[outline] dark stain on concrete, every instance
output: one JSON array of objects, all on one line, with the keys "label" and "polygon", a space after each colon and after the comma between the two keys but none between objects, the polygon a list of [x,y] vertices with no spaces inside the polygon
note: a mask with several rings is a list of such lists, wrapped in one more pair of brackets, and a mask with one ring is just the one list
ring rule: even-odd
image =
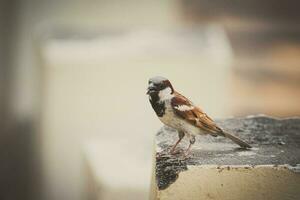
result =
[{"label": "dark stain on concrete", "polygon": [[186,158],[182,156],[180,156],[180,151],[177,155],[173,155],[169,154],[170,148],[166,148],[161,152],[156,154],[156,169],[155,167],[156,173],[156,178],[158,189],[161,190],[165,189],[171,184],[177,180],[178,176],[178,174],[182,171],[187,170],[187,167]]}]

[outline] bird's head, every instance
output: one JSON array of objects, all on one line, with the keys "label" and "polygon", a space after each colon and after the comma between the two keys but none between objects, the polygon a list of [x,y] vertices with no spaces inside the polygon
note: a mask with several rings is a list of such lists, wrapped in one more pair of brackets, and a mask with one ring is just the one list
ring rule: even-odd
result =
[{"label": "bird's head", "polygon": [[151,95],[155,94],[159,96],[161,98],[165,98],[173,94],[174,90],[169,80],[163,77],[157,76],[150,79],[149,78],[148,85],[147,94],[151,96]]}]

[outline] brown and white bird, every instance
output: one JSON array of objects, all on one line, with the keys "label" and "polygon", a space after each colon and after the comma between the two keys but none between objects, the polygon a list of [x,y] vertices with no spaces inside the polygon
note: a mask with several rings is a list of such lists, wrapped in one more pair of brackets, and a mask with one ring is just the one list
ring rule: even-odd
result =
[{"label": "brown and white bird", "polygon": [[191,101],[179,93],[175,91],[169,80],[163,77],[154,77],[149,80],[147,93],[149,97],[150,102],[156,114],[162,123],[170,127],[177,130],[179,138],[171,150],[172,155],[174,152],[176,147],[185,135],[189,136],[190,143],[188,148],[186,154],[190,151],[191,146],[195,143],[195,136],[208,134],[215,137],[218,136],[222,136],[230,139],[241,147],[244,148],[251,148],[251,146],[242,140],[235,136],[229,133],[224,131],[219,127],[216,124],[211,118],[198,107],[194,105]]}]

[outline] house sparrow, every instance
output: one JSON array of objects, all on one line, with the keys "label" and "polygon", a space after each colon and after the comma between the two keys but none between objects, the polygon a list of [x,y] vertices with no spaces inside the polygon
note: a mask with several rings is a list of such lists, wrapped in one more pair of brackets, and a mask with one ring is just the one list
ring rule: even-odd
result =
[{"label": "house sparrow", "polygon": [[216,124],[211,118],[198,107],[194,105],[191,101],[179,93],[175,91],[169,80],[163,77],[154,77],[149,80],[148,85],[147,93],[149,97],[150,102],[156,114],[160,120],[162,122],[166,125],[177,130],[179,138],[178,140],[171,149],[171,153],[174,153],[176,147],[185,135],[189,136],[190,143],[186,151],[186,155],[188,154],[191,148],[192,144],[194,144],[196,135],[208,134],[215,137],[222,136],[230,139],[241,147],[244,148],[251,148],[251,146],[237,137],[229,133],[224,131],[219,127]]}]

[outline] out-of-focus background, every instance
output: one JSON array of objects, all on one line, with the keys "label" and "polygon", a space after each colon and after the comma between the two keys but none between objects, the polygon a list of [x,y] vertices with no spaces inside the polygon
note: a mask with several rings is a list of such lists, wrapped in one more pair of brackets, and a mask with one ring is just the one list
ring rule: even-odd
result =
[{"label": "out-of-focus background", "polygon": [[273,0],[211,1],[203,0],[4,0],[0,0],[0,200],[39,199],[45,200],[118,199],[147,199],[149,194],[152,160],[152,150],[154,135],[161,126],[152,109],[145,94],[148,78],[157,75],[168,77],[176,89],[192,99],[214,118],[220,118],[262,113],[278,117],[296,116],[300,114],[300,21],[299,2],[290,0],[285,1]]}]

